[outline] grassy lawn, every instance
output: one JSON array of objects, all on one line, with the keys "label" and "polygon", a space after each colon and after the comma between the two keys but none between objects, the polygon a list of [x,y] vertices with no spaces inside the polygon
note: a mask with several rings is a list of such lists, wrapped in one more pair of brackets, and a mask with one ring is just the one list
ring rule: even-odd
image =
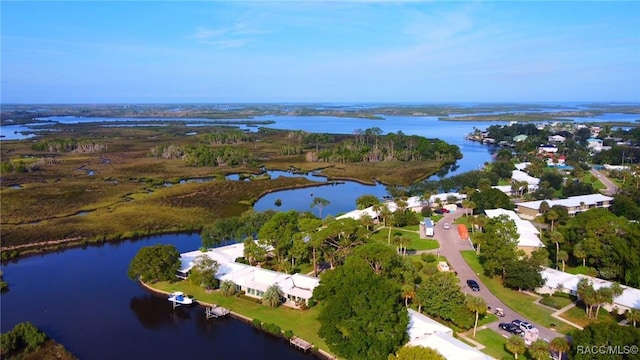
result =
[{"label": "grassy lawn", "polygon": [[552,311],[546,308],[532,303],[536,299],[529,295],[503,287],[499,279],[486,277],[474,251],[473,250],[461,251],[462,256],[474,271],[479,274],[480,279],[491,292],[512,309],[526,317],[546,327],[553,323],[557,326],[558,333],[566,334],[575,328],[567,324],[556,319],[551,316]]},{"label": "grassy lawn", "polygon": [[582,179],[583,182],[592,184],[593,188],[596,190],[600,190],[606,188],[606,186],[597,178],[590,173],[586,171]]},{"label": "grassy lawn", "polygon": [[[391,237],[393,242],[393,236],[396,234],[407,236],[411,238],[411,242],[408,246],[409,251],[413,250],[417,251],[422,250],[430,250],[439,248],[439,244],[437,240],[424,239],[420,239],[419,234],[413,231],[407,230],[403,228],[391,228]],[[384,228],[377,231],[372,234],[372,239],[378,242],[386,244],[388,243],[388,228]],[[392,242],[391,246],[395,247]]]},{"label": "grassy lawn", "polygon": [[484,317],[480,318],[478,322],[478,327],[494,322],[499,320],[498,316],[495,316],[497,315],[491,313],[487,313]]},{"label": "grassy lawn", "polygon": [[617,323],[615,316],[609,313],[605,310],[601,308],[599,312],[597,320],[595,319],[587,319],[586,317],[585,308],[578,306],[576,306],[560,314],[560,318],[561,317],[579,325],[585,327],[591,323],[601,322],[610,323]]},{"label": "grassy lawn", "polygon": [[560,309],[574,302],[571,298],[556,296],[549,296],[551,297],[541,299],[540,302],[541,304],[552,307],[558,309]]},{"label": "grassy lawn", "polygon": [[207,294],[201,287],[195,286],[185,281],[175,282],[176,283],[161,282],[154,284],[153,287],[164,291],[171,292],[178,290],[190,295],[194,296],[197,300],[222,306],[242,315],[255,319],[258,319],[265,323],[271,323],[277,325],[283,330],[292,330],[294,335],[298,336],[324,350],[329,351],[327,346],[323,339],[318,336],[320,324],[317,319],[320,309],[321,304],[305,311],[293,309],[283,306],[273,309],[261,304],[258,304],[235,296],[227,297],[216,291]]},{"label": "grassy lawn", "polygon": [[485,346],[487,347],[483,349],[482,348],[482,352],[491,356],[497,359],[509,358],[513,358],[513,355],[506,350],[505,346],[506,342],[506,338],[490,329],[484,329],[477,332],[475,340]]}]

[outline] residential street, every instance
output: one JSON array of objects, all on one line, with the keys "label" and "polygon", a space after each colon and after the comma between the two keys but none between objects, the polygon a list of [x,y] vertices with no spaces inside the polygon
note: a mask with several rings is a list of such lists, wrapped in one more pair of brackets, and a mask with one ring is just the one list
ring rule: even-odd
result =
[{"label": "residential street", "polygon": [[598,171],[592,168],[591,167],[590,172],[590,173],[597,177],[606,187],[606,190],[604,190],[604,194],[609,196],[613,196],[617,191],[618,189],[616,185],[604,175],[602,174]]},{"label": "residential street", "polygon": [[[498,307],[504,309],[505,315],[499,321],[486,325],[501,335],[511,335],[504,331],[499,329],[497,325],[501,322],[510,322],[513,320],[518,319],[529,322],[539,329],[541,339],[551,340],[561,335],[553,331],[518,314],[513,310],[509,308],[488,290],[478,277],[472,270],[463,258],[460,251],[465,250],[473,250],[471,243],[465,240],[460,240],[456,227],[453,221],[457,218],[464,215],[464,209],[459,209],[454,213],[445,214],[444,218],[439,221],[434,228],[435,232],[435,237],[440,243],[439,254],[446,257],[449,263],[460,279],[460,284],[464,291],[471,295],[483,297],[488,305],[492,309]],[[480,292],[473,292],[467,285],[465,280],[472,279],[478,282],[480,288]],[[450,229],[446,230],[443,226],[445,222],[452,224]]]}]

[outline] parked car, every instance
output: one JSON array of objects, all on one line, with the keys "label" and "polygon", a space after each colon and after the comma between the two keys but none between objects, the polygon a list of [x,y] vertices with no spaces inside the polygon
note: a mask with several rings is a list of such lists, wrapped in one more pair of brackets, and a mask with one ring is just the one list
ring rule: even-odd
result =
[{"label": "parked car", "polygon": [[443,229],[448,229],[446,230],[450,229],[450,227],[449,223],[444,223],[443,227],[445,228]]},{"label": "parked car", "polygon": [[499,328],[510,333],[522,336],[524,335],[524,331],[518,326],[512,323],[499,323]]},{"label": "parked car", "polygon": [[467,285],[473,290],[471,291],[480,291],[480,289],[479,284],[474,280],[470,279],[466,281]]},{"label": "parked car", "polygon": [[512,323],[513,324],[517,326],[524,331],[532,331],[536,329],[533,325],[527,322],[517,319],[515,320],[513,320]]}]

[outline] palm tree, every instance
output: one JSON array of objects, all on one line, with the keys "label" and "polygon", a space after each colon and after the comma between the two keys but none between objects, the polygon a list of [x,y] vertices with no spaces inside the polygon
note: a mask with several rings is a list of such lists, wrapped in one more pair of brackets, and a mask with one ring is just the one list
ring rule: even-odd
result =
[{"label": "palm tree", "polygon": [[322,212],[323,208],[330,204],[330,201],[326,199],[319,197],[314,197],[312,202],[310,206],[312,208],[317,208],[319,212],[319,218],[322,219]]},{"label": "palm tree", "polygon": [[563,353],[569,350],[570,346],[568,341],[566,337],[555,337],[549,344],[549,348],[551,351],[558,352],[558,359],[562,360],[563,356]]},{"label": "palm tree", "polygon": [[554,223],[559,217],[558,213],[554,210],[549,210],[545,215],[545,219],[550,221],[551,223],[551,230],[553,233],[554,227]]},{"label": "palm tree", "polygon": [[528,352],[532,358],[538,360],[547,359],[549,356],[549,346],[546,341],[542,340],[543,339],[539,339],[533,342],[532,342],[528,349]]},{"label": "palm tree", "polygon": [[565,269],[565,263],[568,259],[568,253],[565,251],[562,250],[557,253],[557,257],[562,263],[562,270],[564,273]]},{"label": "palm tree", "polygon": [[[552,231],[550,234],[550,240],[556,244],[556,270],[558,267],[558,254],[560,250],[559,249],[559,244],[564,242],[564,237],[561,232],[556,231]],[[555,212],[550,211],[547,215],[550,215]]]},{"label": "palm tree", "polygon": [[546,201],[542,201],[539,206],[539,211],[541,214],[545,214],[550,208],[549,203]]},{"label": "palm tree", "polygon": [[625,312],[625,317],[627,320],[632,322],[634,328],[635,326],[636,328],[637,323],[640,322],[640,311],[635,309],[630,309]]},{"label": "palm tree", "polygon": [[407,255],[407,247],[410,243],[411,245],[411,239],[410,237],[405,235],[401,235],[400,238],[400,245],[402,249],[402,255],[405,256]]},{"label": "palm tree", "polygon": [[373,219],[370,215],[366,214],[362,214],[359,219],[362,225],[369,231],[370,231],[370,228],[373,227],[374,223]]},{"label": "palm tree", "polygon": [[262,303],[265,304],[271,308],[274,308],[281,304],[281,300],[280,289],[278,285],[274,284],[270,286],[266,289],[266,290],[262,297]]},{"label": "palm tree", "polygon": [[518,355],[523,354],[526,350],[526,345],[523,339],[520,335],[512,335],[512,336],[508,338],[506,343],[506,347],[509,352],[513,353],[516,360],[518,359]]},{"label": "palm tree", "polygon": [[229,280],[224,280],[220,285],[220,290],[224,296],[231,296],[235,294],[236,290],[236,284]]},{"label": "palm tree", "polygon": [[470,214],[473,215],[473,212],[477,205],[474,201],[470,200],[467,206],[470,211]]},{"label": "palm tree", "polygon": [[480,232],[472,234],[472,238],[471,238],[473,242],[476,246],[476,255],[480,256],[480,251],[481,245],[483,245],[485,241],[485,234]]},{"label": "palm tree", "polygon": [[538,224],[539,231],[540,235],[540,239],[543,240],[542,224],[545,224],[545,220],[544,216],[540,215],[536,217],[535,217],[533,221],[534,222]]},{"label": "palm tree", "polygon": [[578,296],[582,301],[585,305],[586,317],[591,319],[592,309],[597,300],[596,297],[597,297],[596,292],[591,283],[588,279],[584,278],[578,282],[577,288],[577,292]]},{"label": "palm tree", "polygon": [[412,284],[407,283],[402,285],[402,290],[403,296],[405,300],[405,307],[408,307],[408,300],[413,298],[415,295],[415,286]]},{"label": "palm tree", "polygon": [[[391,215],[392,214],[390,210],[386,204],[383,204],[380,210],[380,216],[382,217],[383,221],[384,227],[387,227],[387,221],[388,219]],[[391,227],[389,227],[388,230],[388,245],[390,245],[391,241]]]},{"label": "palm tree", "polygon": [[574,246],[573,250],[573,254],[576,258],[581,259],[582,259],[582,266],[585,267],[586,265],[586,259],[587,255],[582,244],[583,243],[579,243]]},{"label": "palm tree", "polygon": [[465,305],[470,311],[475,312],[475,321],[473,333],[474,339],[476,335],[477,326],[480,312],[486,312],[487,306],[486,302],[483,298],[479,297],[471,296],[467,296],[465,299]]},{"label": "palm tree", "polygon": [[465,212],[465,217],[469,216],[468,215],[468,211],[469,205],[470,200],[466,199],[463,199],[461,203],[463,208]]},{"label": "palm tree", "polygon": [[597,319],[600,309],[603,304],[612,304],[614,299],[619,296],[623,293],[623,289],[621,287],[618,283],[614,283],[611,287],[605,287],[601,288],[596,291],[596,295],[597,305],[595,317]]}]

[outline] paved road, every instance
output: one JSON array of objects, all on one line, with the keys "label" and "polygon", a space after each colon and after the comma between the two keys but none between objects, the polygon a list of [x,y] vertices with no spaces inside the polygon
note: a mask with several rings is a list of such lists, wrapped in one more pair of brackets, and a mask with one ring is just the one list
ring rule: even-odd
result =
[{"label": "paved road", "polygon": [[604,175],[602,174],[598,171],[592,168],[591,170],[590,168],[590,173],[598,178],[606,187],[604,191],[605,195],[612,196],[617,192],[618,188],[615,184]]},{"label": "paved road", "polygon": [[[464,240],[460,240],[456,225],[452,225],[449,230],[445,230],[443,226],[445,222],[451,224],[457,218],[464,215],[463,209],[459,209],[454,213],[447,214],[434,226],[434,236],[440,243],[439,254],[446,257],[453,270],[457,272],[463,291],[472,295],[484,298],[487,304],[491,309],[500,308],[504,309],[505,317],[500,318],[498,322],[487,324],[487,326],[500,334],[509,336],[512,335],[498,328],[499,322],[510,322],[513,320],[518,319],[529,322],[539,329],[539,338],[550,340],[561,335],[520,315],[508,307],[488,290],[462,257],[460,250],[474,250],[469,241]],[[478,282],[480,288],[480,292],[473,292],[466,284],[466,279],[472,279]]]}]

